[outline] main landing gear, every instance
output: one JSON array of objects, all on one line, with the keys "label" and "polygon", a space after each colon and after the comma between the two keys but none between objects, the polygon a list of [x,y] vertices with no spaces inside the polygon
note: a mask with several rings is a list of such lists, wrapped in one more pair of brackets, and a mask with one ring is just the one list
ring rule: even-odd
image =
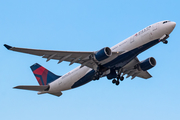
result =
[{"label": "main landing gear", "polygon": [[108,69],[104,67],[100,65],[99,65],[95,74],[93,78],[93,80],[98,80],[102,77],[103,73]]},{"label": "main landing gear", "polygon": [[116,78],[115,77],[112,81],[113,84],[119,85],[121,80],[122,82],[124,79],[123,75],[121,75],[123,71],[123,69],[119,69],[118,71],[115,71],[116,75],[117,75]]},{"label": "main landing gear", "polygon": [[113,84],[119,85],[121,80],[122,82],[124,79],[124,77],[119,75],[118,75],[116,80],[115,77],[112,81]]},{"label": "main landing gear", "polygon": [[103,73],[101,72],[96,72],[94,76],[93,80],[99,80],[101,76]]}]

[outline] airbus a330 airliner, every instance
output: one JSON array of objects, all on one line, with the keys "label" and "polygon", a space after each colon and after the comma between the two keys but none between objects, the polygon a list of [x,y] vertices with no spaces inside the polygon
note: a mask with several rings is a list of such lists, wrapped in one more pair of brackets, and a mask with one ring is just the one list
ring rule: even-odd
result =
[{"label": "airbus a330 airliner", "polygon": [[62,76],[56,75],[46,69],[37,63],[31,66],[31,68],[40,86],[17,86],[13,88],[29,90],[38,91],[38,94],[42,94],[47,93],[57,96],[62,96],[62,91],[67,90],[78,87],[87,83],[93,80],[97,80],[102,77],[107,77],[110,81],[112,78],[112,83],[119,85],[120,81],[124,81],[124,75],[127,75],[126,78],[130,77],[130,75],[132,80],[136,77],[140,77],[146,79],[153,77],[146,71],[157,65],[156,64],[156,60],[152,57],[147,58],[147,59],[140,62],[137,57],[140,53],[161,42],[165,44],[168,43],[167,39],[175,27],[177,23],[165,20],[165,21],[158,22],[149,26],[138,32],[121,42],[114,46],[110,48],[109,47],[105,47],[97,51],[93,52],[88,52],[66,51],[44,50],[13,47],[6,44],[3,45],[9,50],[26,53],[34,55],[41,56],[49,61],[51,59],[59,60],[58,61],[59,64],[63,61],[69,61],[71,66],[74,63],[82,64],[73,70]]}]

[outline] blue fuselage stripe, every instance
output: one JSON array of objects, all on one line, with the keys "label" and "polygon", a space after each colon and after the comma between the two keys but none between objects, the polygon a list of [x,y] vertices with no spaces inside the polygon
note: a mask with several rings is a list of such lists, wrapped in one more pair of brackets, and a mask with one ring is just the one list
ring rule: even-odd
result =
[{"label": "blue fuselage stripe", "polygon": [[71,88],[75,88],[85,84],[91,81],[92,80],[94,75],[95,75],[95,71],[93,70],[91,70],[91,71],[86,74],[86,75],[76,82],[75,82]]},{"label": "blue fuselage stripe", "polygon": [[158,42],[159,44],[159,39],[152,41],[139,47],[125,53],[120,55],[113,60],[103,65],[104,67],[111,68],[113,67],[118,68],[122,67],[128,63],[137,56],[137,55],[151,47],[157,44]]}]

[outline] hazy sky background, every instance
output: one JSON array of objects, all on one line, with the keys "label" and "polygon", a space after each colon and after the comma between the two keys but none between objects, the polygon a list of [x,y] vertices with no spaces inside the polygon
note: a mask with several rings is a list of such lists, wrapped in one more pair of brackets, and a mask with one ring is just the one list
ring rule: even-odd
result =
[{"label": "hazy sky background", "polygon": [[[0,0],[0,54],[1,52],[0,63],[1,78],[0,83],[0,119],[3,120],[88,120],[152,120],[180,120],[180,105],[179,101],[180,97],[180,82],[179,75],[180,45],[179,32],[180,8],[179,10],[180,1],[176,0],[100,0]],[[14,86],[21,85],[38,85],[36,80],[30,69],[31,65],[37,62],[56,74],[62,75],[78,66],[80,64],[74,64],[70,67],[68,62],[62,62],[61,64],[57,64],[58,61],[52,60],[48,62],[44,59],[40,57],[11,51],[8,51],[2,44],[7,44],[18,47],[57,50],[82,51],[95,51],[107,46],[111,47],[149,25],[164,20],[169,20],[174,21],[178,24],[170,36],[168,45],[161,43],[157,45],[138,56],[141,61],[149,57],[153,57],[157,60],[157,65],[149,71],[153,76],[153,78],[146,80],[139,78],[132,80],[130,78],[126,79],[117,86],[105,78],[103,78],[98,81],[93,81],[81,87],[68,91],[64,91],[62,97],[57,97],[49,94],[39,95],[36,92],[13,89]]]}]

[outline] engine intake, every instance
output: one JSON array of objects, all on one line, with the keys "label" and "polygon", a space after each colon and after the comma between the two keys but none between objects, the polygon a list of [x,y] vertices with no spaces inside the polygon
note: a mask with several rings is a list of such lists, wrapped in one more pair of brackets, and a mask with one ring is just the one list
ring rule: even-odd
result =
[{"label": "engine intake", "polygon": [[156,65],[156,61],[153,57],[149,57],[151,58],[148,58],[140,63],[139,66],[141,70],[145,71],[150,69]]},{"label": "engine intake", "polygon": [[111,49],[108,47],[104,47],[106,48],[103,48],[95,53],[94,57],[97,61],[101,61],[106,59],[112,55]]}]

